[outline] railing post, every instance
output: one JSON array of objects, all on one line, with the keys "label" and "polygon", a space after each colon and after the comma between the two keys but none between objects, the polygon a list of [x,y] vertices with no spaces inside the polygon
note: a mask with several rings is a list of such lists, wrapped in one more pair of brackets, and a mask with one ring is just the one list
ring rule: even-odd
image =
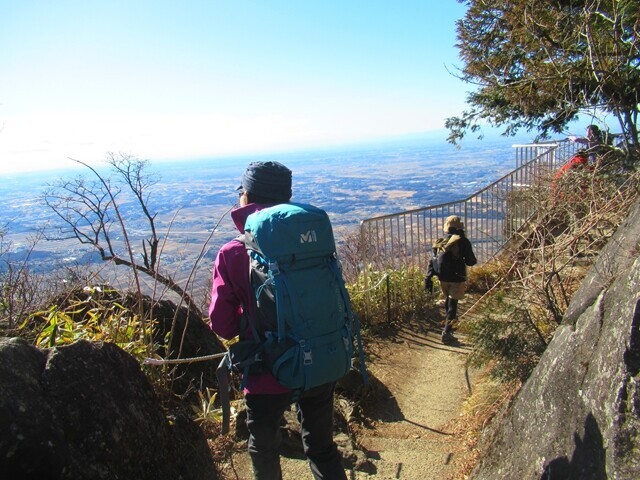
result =
[{"label": "railing post", "polygon": [[386,279],[386,283],[387,305],[387,325],[391,325],[391,305],[390,284],[390,277],[391,276],[387,275]]},{"label": "railing post", "polygon": [[369,295],[368,286],[369,266],[367,261],[367,249],[368,247],[365,240],[365,228],[366,222],[362,221],[360,225],[360,242],[362,269],[364,279],[364,289],[365,311],[365,318],[367,322],[369,319]]}]

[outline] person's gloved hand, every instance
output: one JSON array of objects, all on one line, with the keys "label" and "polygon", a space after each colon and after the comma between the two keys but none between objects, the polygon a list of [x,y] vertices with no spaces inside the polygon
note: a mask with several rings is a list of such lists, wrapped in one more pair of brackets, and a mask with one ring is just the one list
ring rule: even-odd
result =
[{"label": "person's gloved hand", "polygon": [[433,293],[433,281],[431,277],[425,277],[424,286],[425,286],[425,290],[431,294]]}]

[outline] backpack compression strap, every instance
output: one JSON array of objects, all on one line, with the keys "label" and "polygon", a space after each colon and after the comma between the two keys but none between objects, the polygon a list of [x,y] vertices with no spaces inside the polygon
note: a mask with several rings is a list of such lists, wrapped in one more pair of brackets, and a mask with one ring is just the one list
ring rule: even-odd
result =
[{"label": "backpack compression strap", "polygon": [[284,277],[280,275],[279,267],[277,261],[269,262],[269,277],[273,282],[275,286],[275,297],[276,311],[278,342],[283,342],[285,336],[284,313],[283,287],[288,287]]},{"label": "backpack compression strap", "polygon": [[285,291],[289,293],[289,297],[291,306],[291,313],[294,318],[298,318],[300,310],[298,304],[298,300],[297,296],[292,294],[293,290],[291,287],[289,279],[285,275],[281,275],[278,263],[275,261],[269,263],[269,277],[272,278],[275,285],[276,299],[276,310],[277,324],[278,342],[284,342],[286,334],[286,329],[284,317],[284,295]]},{"label": "backpack compression strap", "polygon": [[[292,314],[296,319],[299,315],[299,310],[297,296],[293,294],[288,278],[280,273],[279,264],[275,261],[269,263],[269,275],[273,280],[275,285],[276,299],[277,337],[277,342],[285,342],[286,330],[284,310],[284,292],[288,291]],[[305,344],[301,344],[304,364],[312,363],[311,351],[305,348]],[[301,388],[293,390],[292,402],[296,402],[303,391],[306,390],[306,376],[305,383]],[[293,350],[288,353],[283,354],[273,367],[276,368],[280,364],[287,360],[293,355]]]},{"label": "backpack compression strap", "polygon": [[358,317],[354,315],[352,311],[348,294],[346,287],[342,278],[342,274],[338,266],[337,261],[332,261],[330,264],[331,268],[339,280],[340,291],[343,298],[348,318],[353,322],[353,333],[355,334],[358,345],[361,375],[362,375],[364,385],[368,385],[368,375],[366,370],[363,346],[359,321]]}]

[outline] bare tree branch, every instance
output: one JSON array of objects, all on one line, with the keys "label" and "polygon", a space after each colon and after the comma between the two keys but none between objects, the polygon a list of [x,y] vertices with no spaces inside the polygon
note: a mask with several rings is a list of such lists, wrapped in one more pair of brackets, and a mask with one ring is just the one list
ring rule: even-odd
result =
[{"label": "bare tree branch", "polygon": [[[113,178],[106,178],[92,166],[79,160],[73,160],[88,169],[97,180],[92,183],[81,177],[70,180],[62,180],[50,187],[43,195],[44,202],[55,214],[61,222],[57,229],[58,235],[51,239],[64,239],[75,238],[80,244],[89,245],[99,253],[102,260],[129,267],[134,274],[137,292],[141,295],[141,288],[138,273],[148,275],[174,292],[185,302],[190,310],[203,318],[202,311],[184,288],[177,284],[171,277],[159,271],[159,239],[155,222],[156,216],[149,207],[149,188],[158,182],[156,178],[146,173],[147,161],[140,160],[130,155],[117,155],[109,153],[107,160],[115,175]],[[147,224],[147,236],[142,241],[141,264],[136,260],[126,224],[132,219],[125,219],[121,212],[119,196],[126,191],[134,196],[138,210]]]}]

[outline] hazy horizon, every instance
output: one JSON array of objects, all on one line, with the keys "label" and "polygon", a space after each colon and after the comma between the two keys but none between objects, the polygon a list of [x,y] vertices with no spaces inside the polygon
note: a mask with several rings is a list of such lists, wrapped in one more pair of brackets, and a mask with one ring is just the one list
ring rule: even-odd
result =
[{"label": "hazy horizon", "polygon": [[[497,144],[507,145],[533,141],[533,135],[521,133],[513,137],[502,136],[496,128],[486,128],[484,139],[478,139],[472,136],[463,140],[459,146],[450,145],[446,140],[448,132],[444,129],[434,130],[427,132],[390,136],[383,136],[373,139],[318,145],[286,150],[247,151],[224,155],[199,156],[189,157],[179,155],[175,158],[157,158],[143,157],[132,151],[111,152],[126,154],[153,164],[208,161],[226,163],[235,161],[239,163],[266,158],[273,159],[294,159],[298,156],[306,156],[324,152],[338,152],[376,148],[384,148],[414,143],[428,145],[432,147],[447,149],[451,153],[480,149]],[[0,163],[0,178],[24,177],[31,174],[48,173],[64,174],[71,171],[82,171],[86,168],[74,160],[78,160],[92,166],[106,165],[107,156],[109,152],[105,151],[101,155],[92,155],[72,159],[67,157],[62,161],[52,162],[48,165],[38,165],[31,168],[28,163],[12,164]]]}]

